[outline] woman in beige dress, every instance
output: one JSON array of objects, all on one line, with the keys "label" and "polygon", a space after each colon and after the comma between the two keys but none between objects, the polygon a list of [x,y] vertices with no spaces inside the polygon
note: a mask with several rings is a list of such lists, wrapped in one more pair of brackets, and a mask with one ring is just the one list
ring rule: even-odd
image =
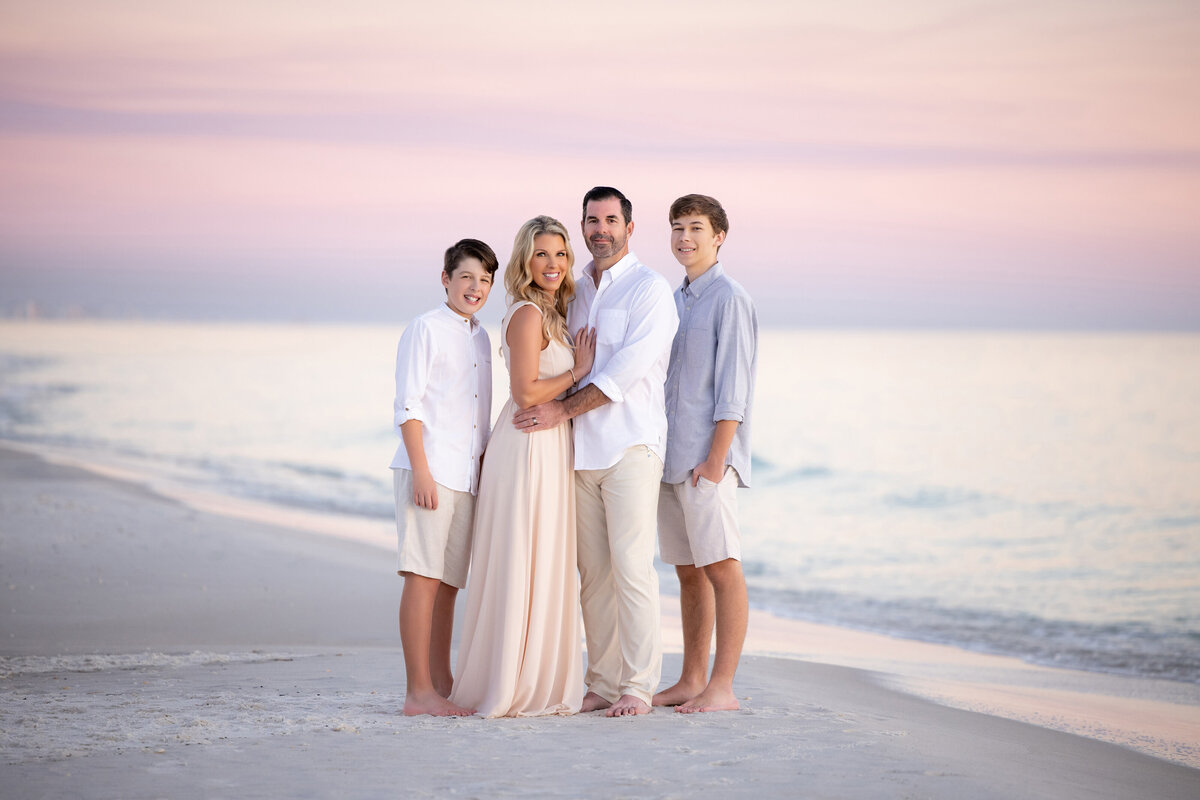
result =
[{"label": "woman in beige dress", "polygon": [[499,416],[485,454],[477,503],[464,625],[451,701],[487,717],[571,714],[579,710],[584,696],[577,566],[572,433],[570,423],[532,434],[520,432],[509,422],[516,411],[562,396],[591,369],[595,346],[594,333],[582,332],[573,346],[565,322],[567,304],[574,293],[572,252],[564,225],[543,215],[521,226],[504,277],[510,303],[501,326],[501,350],[510,372],[510,398]]}]

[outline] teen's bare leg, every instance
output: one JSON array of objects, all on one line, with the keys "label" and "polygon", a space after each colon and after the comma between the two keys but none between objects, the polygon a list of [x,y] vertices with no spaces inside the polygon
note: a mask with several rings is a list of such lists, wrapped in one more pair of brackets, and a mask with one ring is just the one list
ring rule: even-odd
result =
[{"label": "teen's bare leg", "polygon": [[680,677],[676,684],[656,694],[653,699],[654,706],[677,706],[701,694],[708,681],[709,658],[715,613],[715,602],[713,586],[704,569],[689,565],[677,565],[675,569],[680,583],[680,603],[683,638],[683,663]]},{"label": "teen's bare leg", "polygon": [[399,625],[405,660],[406,676],[406,695],[403,713],[408,716],[426,714],[437,716],[471,715],[473,711],[453,704],[439,694],[434,687],[430,671],[431,638],[435,603],[441,581],[405,572],[399,616]]},{"label": "teen's bare leg", "polygon": [[739,705],[733,691],[732,682],[740,657],[746,633],[748,616],[748,601],[745,583],[740,561],[731,558],[703,567],[713,587],[715,603],[716,650],[711,677],[701,693],[678,707],[676,711],[686,713],[738,709]]},{"label": "teen's bare leg", "polygon": [[458,588],[439,581],[433,607],[430,646],[430,672],[434,689],[443,697],[449,697],[453,686],[453,677],[450,657],[455,605]]}]

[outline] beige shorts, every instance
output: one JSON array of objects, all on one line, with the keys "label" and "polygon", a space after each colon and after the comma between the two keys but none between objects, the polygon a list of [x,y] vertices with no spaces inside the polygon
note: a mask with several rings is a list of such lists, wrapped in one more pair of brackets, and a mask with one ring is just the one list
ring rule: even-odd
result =
[{"label": "beige shorts", "polygon": [[736,492],[739,481],[736,470],[728,465],[719,485],[701,476],[696,487],[692,486],[691,477],[679,484],[663,483],[659,494],[658,517],[658,530],[661,560],[666,564],[704,566],[731,558],[740,560],[740,533],[737,522],[737,507]]},{"label": "beige shorts", "polygon": [[455,491],[437,483],[437,508],[432,510],[416,506],[413,501],[412,471],[405,469],[394,469],[395,510],[398,544],[397,572],[414,574],[439,580],[460,589],[465,587],[470,563],[475,497],[468,492]]}]

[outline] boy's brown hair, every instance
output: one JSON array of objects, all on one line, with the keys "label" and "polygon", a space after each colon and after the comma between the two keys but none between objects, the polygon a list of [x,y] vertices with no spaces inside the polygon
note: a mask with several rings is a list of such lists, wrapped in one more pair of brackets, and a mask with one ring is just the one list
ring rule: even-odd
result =
[{"label": "boy's brown hair", "polygon": [[681,217],[688,215],[703,216],[707,218],[715,234],[728,232],[729,226],[727,215],[720,203],[712,197],[698,194],[688,194],[677,199],[671,204],[668,221],[672,223]]},{"label": "boy's brown hair", "polygon": [[444,273],[447,278],[452,278],[454,271],[462,260],[469,258],[475,258],[479,260],[489,275],[494,275],[498,268],[498,259],[491,247],[478,239],[465,238],[460,240],[446,250],[444,257]]}]

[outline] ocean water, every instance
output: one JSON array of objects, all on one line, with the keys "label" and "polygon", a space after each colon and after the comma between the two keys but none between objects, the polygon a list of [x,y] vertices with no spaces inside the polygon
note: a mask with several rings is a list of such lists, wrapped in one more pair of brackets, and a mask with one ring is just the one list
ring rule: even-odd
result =
[{"label": "ocean water", "polygon": [[[1020,657],[1036,663],[1200,683],[1200,334],[767,331],[762,332],[754,437],[756,485],[740,494],[746,572],[753,605],[787,616]],[[57,448],[180,485],[281,506],[387,521],[392,515],[389,461],[398,441],[391,431],[394,347],[403,326],[265,325],[82,322],[0,322],[0,439]],[[496,411],[506,397],[506,372],[495,359]],[[663,587],[670,592],[675,580],[663,566]]]}]

